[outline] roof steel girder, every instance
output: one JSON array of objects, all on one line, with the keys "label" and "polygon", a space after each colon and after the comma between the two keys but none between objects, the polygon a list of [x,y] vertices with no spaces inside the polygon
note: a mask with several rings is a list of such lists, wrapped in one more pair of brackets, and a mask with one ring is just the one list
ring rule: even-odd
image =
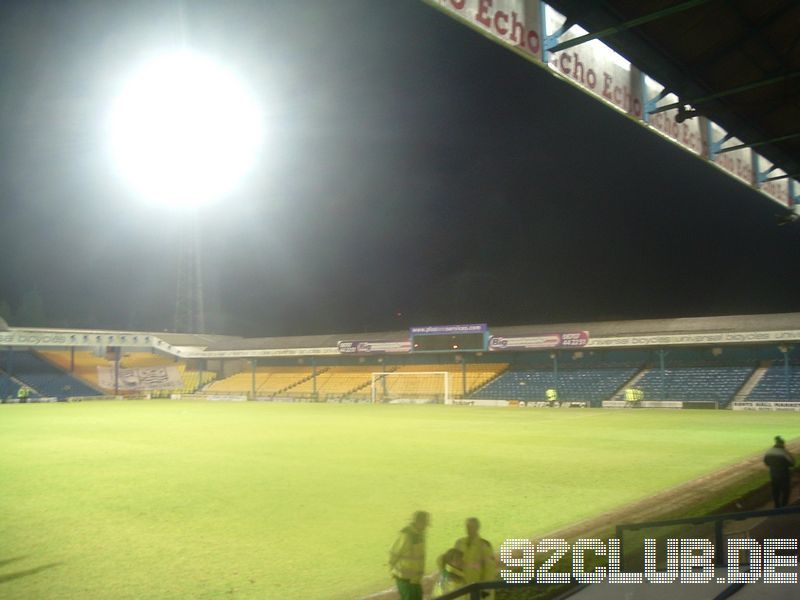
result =
[{"label": "roof steel girder", "polygon": [[[710,91],[695,79],[686,77],[690,73],[695,74],[688,64],[680,66],[672,62],[658,49],[641,36],[639,29],[628,29],[608,38],[604,42],[633,63],[644,69],[647,74],[680,97],[705,97]],[[601,31],[620,24],[620,17],[608,8],[605,2],[584,3],[580,0],[549,0],[548,3],[561,13],[576,21],[587,30]],[[747,141],[765,140],[768,136],[739,112],[729,110],[723,103],[724,99],[712,98],[703,107],[703,114],[729,132],[734,132],[738,138]],[[764,144],[759,150],[763,157],[789,172],[796,172],[800,165],[799,160],[780,143],[774,144]],[[778,8],[779,18],[770,17],[758,24],[746,35],[726,44],[725,50],[733,49],[740,42],[784,17],[787,11],[795,10],[798,6],[793,0]],[[713,54],[701,60],[701,64],[713,63],[719,57]],[[655,107],[649,103],[645,103],[645,116]],[[715,53],[721,50],[711,50]]]},{"label": "roof steel girder", "polygon": [[744,143],[720,149],[715,153],[720,154],[733,151],[744,148],[753,148],[772,143],[796,138],[800,137],[800,132],[795,133],[770,139],[752,143]]},{"label": "roof steel girder", "polygon": [[743,92],[788,80],[793,78],[800,77],[800,71],[794,71],[789,73],[767,78],[706,96],[681,101],[661,106],[651,111],[650,114],[654,114],[682,107],[688,105],[692,106],[713,100],[738,94]]},{"label": "roof steel girder", "polygon": [[550,52],[558,52],[584,43],[596,39],[602,39],[623,31],[636,27],[642,24],[654,21],[676,13],[685,11],[707,3],[713,0],[689,0],[680,4],[657,11],[600,31],[599,32],[586,34],[558,44],[547,49]]}]

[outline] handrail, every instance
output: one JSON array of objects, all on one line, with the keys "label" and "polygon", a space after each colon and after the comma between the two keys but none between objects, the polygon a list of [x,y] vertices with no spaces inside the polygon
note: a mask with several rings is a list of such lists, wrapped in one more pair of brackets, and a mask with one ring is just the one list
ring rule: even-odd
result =
[{"label": "handrail", "polygon": [[[617,539],[621,539],[623,531],[628,530],[634,531],[651,527],[656,527],[686,524],[696,524],[710,522],[715,522],[716,545],[720,548],[722,535],[722,523],[726,521],[735,521],[761,517],[772,517],[800,513],[800,506],[791,506],[775,509],[768,509],[711,515],[635,523],[625,523],[617,525],[615,529]],[[472,583],[453,591],[437,597],[433,600],[454,600],[469,595],[469,600],[480,600],[482,591],[500,589],[539,586],[543,584],[533,582],[526,584],[509,582],[498,580]],[[729,594],[735,591],[725,589]]]},{"label": "handrail", "polygon": [[[528,583],[517,583],[499,580],[495,581],[487,581],[472,583],[464,586],[458,589],[436,597],[432,600],[454,600],[469,595],[469,600],[481,600],[481,591],[511,588],[532,587],[534,586],[539,587],[551,585],[565,586],[567,584],[545,584],[532,582]],[[583,585],[574,585],[575,591],[579,588],[585,587]]]},{"label": "handrail", "polygon": [[713,515],[707,515],[695,517],[689,517],[665,520],[645,522],[620,524],[616,526],[617,538],[624,529],[635,530],[651,527],[667,526],[685,524],[697,524],[712,521],[727,521],[742,520],[751,518],[773,516],[780,516],[786,514],[791,514],[800,513],[800,506],[789,506],[775,509],[763,509],[755,511],[746,511],[734,513],[724,513]]},{"label": "handrail", "polygon": [[[622,537],[625,530],[634,531],[655,527],[662,527],[680,525],[690,525],[710,522],[714,524],[715,565],[722,565],[723,554],[719,551],[723,545],[723,524],[727,521],[737,521],[761,517],[773,517],[800,513],[800,506],[789,506],[775,509],[767,509],[710,515],[636,523],[618,524],[615,529],[615,536],[624,547]],[[624,564],[624,550],[620,560]]]}]

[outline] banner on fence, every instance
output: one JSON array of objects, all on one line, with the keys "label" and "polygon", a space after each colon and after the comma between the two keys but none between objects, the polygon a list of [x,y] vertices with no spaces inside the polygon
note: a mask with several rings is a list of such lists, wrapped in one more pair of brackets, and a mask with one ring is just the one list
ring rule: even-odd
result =
[{"label": "banner on fence", "polygon": [[166,389],[178,389],[184,387],[179,369],[175,366],[119,369],[119,377],[115,379],[115,369],[111,367],[105,367],[97,366],[99,387],[111,390],[116,388],[120,391],[136,391]]}]

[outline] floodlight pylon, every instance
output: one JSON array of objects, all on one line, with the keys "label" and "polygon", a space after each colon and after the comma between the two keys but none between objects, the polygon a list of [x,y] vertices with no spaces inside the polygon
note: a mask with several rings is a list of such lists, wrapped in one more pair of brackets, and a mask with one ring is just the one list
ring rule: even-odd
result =
[{"label": "floodlight pylon", "polygon": [[194,212],[185,219],[179,235],[178,262],[176,297],[174,327],[175,332],[186,333],[205,333],[206,328],[204,302],[204,290],[202,272],[201,233],[200,223],[197,213]]}]

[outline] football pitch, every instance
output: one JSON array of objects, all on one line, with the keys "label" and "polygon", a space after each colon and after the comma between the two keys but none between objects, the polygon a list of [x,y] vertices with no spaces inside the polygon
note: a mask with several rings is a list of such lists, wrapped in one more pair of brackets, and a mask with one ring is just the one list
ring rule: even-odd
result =
[{"label": "football pitch", "polygon": [[793,413],[751,413],[724,411],[540,409],[415,406],[128,401],[68,404],[0,406],[0,598],[356,598],[392,585],[385,566],[389,545],[415,509],[431,511],[427,567],[462,534],[464,518],[475,515],[483,521],[483,533],[496,547],[503,539],[543,534],[666,489],[766,449],[776,433],[790,439],[800,435],[800,415]]}]

